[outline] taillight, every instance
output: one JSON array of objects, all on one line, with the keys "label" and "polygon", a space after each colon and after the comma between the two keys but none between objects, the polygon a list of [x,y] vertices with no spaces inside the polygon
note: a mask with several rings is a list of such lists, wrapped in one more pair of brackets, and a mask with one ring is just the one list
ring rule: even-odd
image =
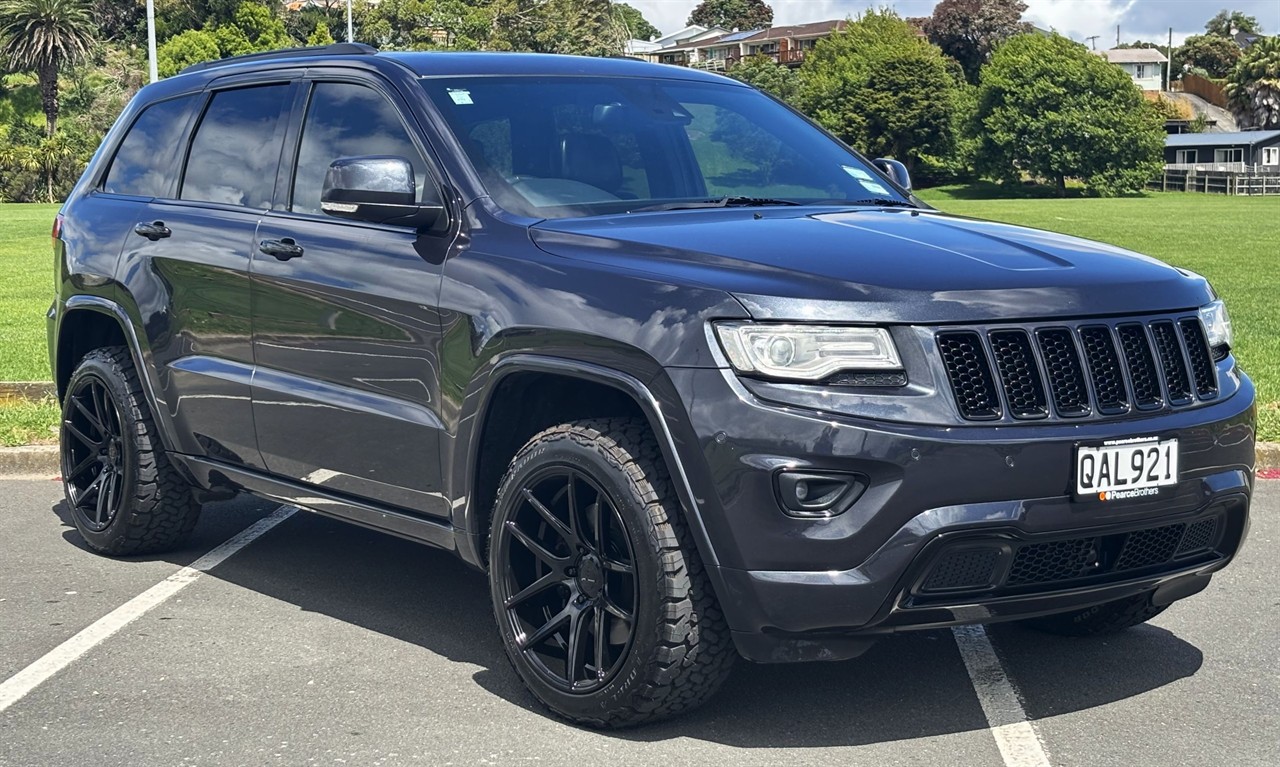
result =
[{"label": "taillight", "polygon": [[60,239],[62,234],[64,220],[64,216],[59,213],[55,218],[52,226],[51,237],[56,247],[56,241]]}]

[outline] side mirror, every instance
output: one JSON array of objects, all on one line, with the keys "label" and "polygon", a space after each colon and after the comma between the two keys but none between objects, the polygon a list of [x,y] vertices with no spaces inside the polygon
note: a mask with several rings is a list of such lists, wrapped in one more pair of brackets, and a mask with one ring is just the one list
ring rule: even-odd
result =
[{"label": "side mirror", "polygon": [[909,172],[904,164],[897,160],[886,158],[880,158],[873,161],[873,163],[876,167],[887,175],[902,188],[908,191],[912,191],[912,184]]},{"label": "side mirror", "polygon": [[321,208],[326,214],[345,219],[384,224],[429,228],[436,226],[445,214],[444,203],[436,201],[421,203],[417,200],[415,173],[412,165],[406,158],[391,156],[366,156],[340,159],[331,164],[326,173],[321,195]]}]

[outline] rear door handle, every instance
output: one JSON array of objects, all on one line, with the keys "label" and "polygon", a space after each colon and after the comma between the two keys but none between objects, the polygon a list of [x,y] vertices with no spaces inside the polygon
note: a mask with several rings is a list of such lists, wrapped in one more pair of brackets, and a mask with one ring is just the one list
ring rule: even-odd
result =
[{"label": "rear door handle", "polygon": [[134,232],[154,242],[171,236],[172,232],[161,220],[149,223],[145,222],[141,222],[135,225]]},{"label": "rear door handle", "polygon": [[304,253],[303,247],[299,246],[293,238],[283,238],[281,239],[268,239],[260,241],[259,250],[263,253],[272,256],[281,261],[287,261],[291,259],[301,257]]}]

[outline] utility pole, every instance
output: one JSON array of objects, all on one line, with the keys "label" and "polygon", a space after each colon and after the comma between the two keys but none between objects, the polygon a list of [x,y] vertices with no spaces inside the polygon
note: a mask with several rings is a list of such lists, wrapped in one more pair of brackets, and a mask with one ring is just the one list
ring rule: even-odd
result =
[{"label": "utility pole", "polygon": [[1121,43],[1120,36],[1120,25],[1117,25],[1116,30],[1116,47],[1119,47]]},{"label": "utility pole", "polygon": [[1172,67],[1173,60],[1172,55],[1172,34],[1173,30],[1170,26],[1168,34],[1168,41],[1166,51],[1166,57],[1168,60],[1165,66],[1165,86],[1164,90],[1167,92],[1171,91]]},{"label": "utility pole", "polygon": [[353,29],[352,6],[352,0],[347,0],[347,34],[346,41],[349,43],[353,42]]},{"label": "utility pole", "polygon": [[1101,36],[1097,35],[1092,35],[1094,36],[1089,36],[1084,39],[1089,41],[1091,45],[1091,49],[1096,51],[1096,41]]},{"label": "utility pole", "polygon": [[157,54],[154,9],[154,0],[147,0],[146,12],[148,39],[149,75],[151,84],[158,81]]}]

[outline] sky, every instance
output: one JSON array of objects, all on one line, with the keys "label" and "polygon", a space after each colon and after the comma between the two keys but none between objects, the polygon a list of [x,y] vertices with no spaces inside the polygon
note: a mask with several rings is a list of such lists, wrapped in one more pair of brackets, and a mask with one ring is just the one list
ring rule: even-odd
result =
[{"label": "sky", "polygon": [[[1265,34],[1280,34],[1280,0],[1024,0],[1029,6],[1024,18],[1043,28],[1052,29],[1083,43],[1088,36],[1098,35],[1097,49],[1114,47],[1118,24],[1122,41],[1142,40],[1164,42],[1172,26],[1175,46],[1191,34],[1202,33],[1205,22],[1223,8],[1238,10],[1257,17]],[[774,24],[791,24],[842,18],[863,12],[869,7],[889,6],[904,17],[929,15],[937,0],[767,0],[774,9]],[[682,29],[697,0],[625,0],[645,13],[645,17],[665,34]]]}]

